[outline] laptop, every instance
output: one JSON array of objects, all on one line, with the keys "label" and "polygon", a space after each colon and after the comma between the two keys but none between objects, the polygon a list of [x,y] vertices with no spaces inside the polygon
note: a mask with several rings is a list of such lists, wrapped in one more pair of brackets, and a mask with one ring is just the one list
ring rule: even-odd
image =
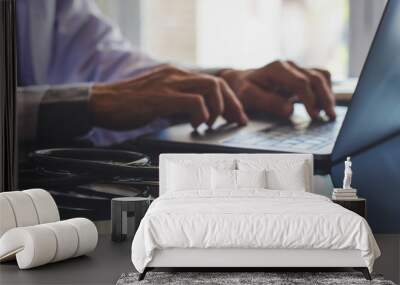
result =
[{"label": "laptop", "polygon": [[189,124],[178,124],[139,139],[140,145],[164,151],[188,152],[265,152],[308,153],[314,154],[316,160],[339,160],[370,145],[382,140],[386,137],[400,131],[400,33],[398,29],[400,16],[400,1],[390,1],[387,5],[365,63],[349,108],[336,106],[337,117],[336,121],[330,121],[323,117],[317,121],[311,121],[307,114],[303,105],[296,104],[293,116],[288,121],[282,121],[265,114],[248,114],[251,119],[248,125],[244,127],[239,127],[235,125],[227,125],[221,118],[217,121],[215,126],[211,131],[205,126],[194,132]]}]

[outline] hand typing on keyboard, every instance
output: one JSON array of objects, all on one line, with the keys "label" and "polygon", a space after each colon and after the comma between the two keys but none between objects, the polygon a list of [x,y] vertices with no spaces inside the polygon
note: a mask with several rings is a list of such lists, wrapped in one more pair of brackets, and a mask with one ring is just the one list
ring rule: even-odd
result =
[{"label": "hand typing on keyboard", "polygon": [[310,117],[314,119],[318,118],[320,111],[323,109],[330,119],[335,119],[336,115],[334,109],[335,101],[331,86],[330,72],[319,69],[308,69],[299,67],[295,63],[288,61],[275,61],[262,68],[241,71],[230,69],[223,70],[220,74],[234,91],[242,103],[246,111],[259,111],[271,113],[286,118],[292,114],[293,110],[293,103],[298,100],[304,104]]}]

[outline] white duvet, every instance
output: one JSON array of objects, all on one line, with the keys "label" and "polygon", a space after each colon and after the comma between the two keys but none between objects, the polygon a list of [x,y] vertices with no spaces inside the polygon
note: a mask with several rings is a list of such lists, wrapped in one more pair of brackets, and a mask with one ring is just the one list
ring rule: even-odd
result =
[{"label": "white duvet", "polygon": [[176,248],[238,248],[341,249],[359,249],[367,266],[372,273],[373,262],[381,254],[367,222],[360,216],[334,203],[327,198],[319,195],[304,192],[248,189],[250,191],[241,191],[233,195],[217,197],[198,196],[195,192],[184,192],[184,198],[181,191],[178,196],[173,193],[166,194],[154,201],[144,217],[134,238],[132,246],[132,261],[137,270],[141,273],[152,258],[155,249]]}]

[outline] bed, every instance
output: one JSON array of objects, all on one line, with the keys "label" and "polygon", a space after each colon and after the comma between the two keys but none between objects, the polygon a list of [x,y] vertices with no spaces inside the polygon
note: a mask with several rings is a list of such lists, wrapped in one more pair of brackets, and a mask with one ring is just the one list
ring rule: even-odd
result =
[{"label": "bed", "polygon": [[142,221],[132,243],[132,261],[136,269],[141,273],[138,279],[143,279],[147,271],[154,268],[189,267],[234,267],[243,270],[243,268],[298,267],[350,267],[361,270],[366,278],[370,280],[374,261],[381,254],[367,222],[360,216],[334,203],[328,198],[314,193],[312,180],[313,174],[313,155],[295,154],[161,154],[160,159],[160,196],[153,202]]}]

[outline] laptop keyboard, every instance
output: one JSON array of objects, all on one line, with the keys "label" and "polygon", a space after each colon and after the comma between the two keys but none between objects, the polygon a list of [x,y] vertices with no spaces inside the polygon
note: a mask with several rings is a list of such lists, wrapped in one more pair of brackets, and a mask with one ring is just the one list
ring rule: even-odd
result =
[{"label": "laptop keyboard", "polygon": [[334,142],[339,131],[341,124],[336,121],[334,122],[318,123],[312,124],[307,127],[281,126],[276,128],[268,129],[252,132],[238,134],[222,142],[226,145],[245,147],[250,145],[254,147],[261,148],[277,147],[282,148],[299,148],[307,150],[318,150]]}]

